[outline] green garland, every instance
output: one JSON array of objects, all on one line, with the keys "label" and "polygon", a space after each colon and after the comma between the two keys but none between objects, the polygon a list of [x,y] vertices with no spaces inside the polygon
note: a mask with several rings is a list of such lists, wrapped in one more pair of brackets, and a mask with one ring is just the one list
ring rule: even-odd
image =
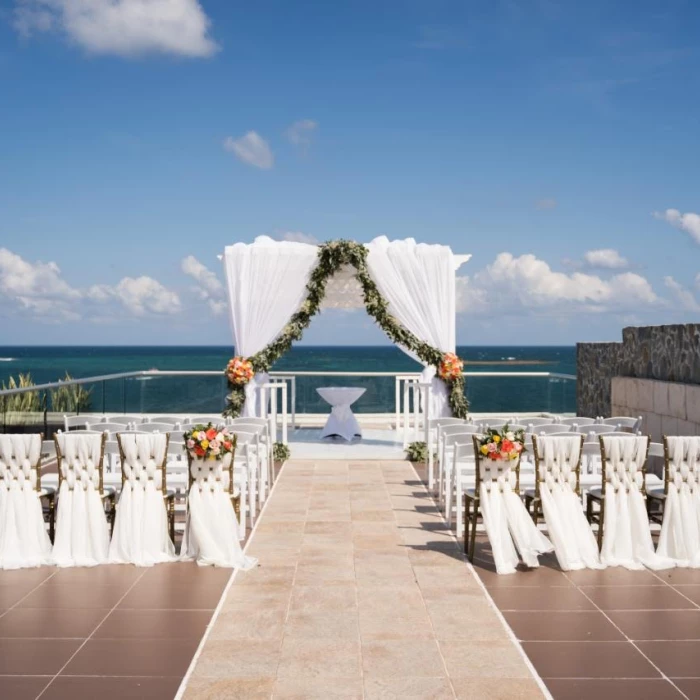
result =
[{"label": "green garland", "polygon": [[[274,363],[291,348],[293,342],[300,340],[314,315],[319,312],[321,304],[325,296],[327,282],[343,265],[352,265],[356,271],[355,277],[360,283],[367,312],[392,341],[412,351],[421,361],[438,369],[443,358],[442,352],[421,340],[398,322],[388,311],[388,302],[383,298],[368,271],[367,262],[368,249],[360,243],[344,240],[337,240],[320,245],[318,255],[319,263],[312,272],[307,287],[307,296],[300,308],[292,317],[277,339],[258,353],[248,358],[256,374],[269,371]],[[463,375],[446,382],[449,388],[449,402],[453,415],[460,418],[466,418],[468,411]],[[228,404],[222,415],[234,417],[240,415],[245,399],[245,385],[229,383],[231,393],[228,397]]]}]

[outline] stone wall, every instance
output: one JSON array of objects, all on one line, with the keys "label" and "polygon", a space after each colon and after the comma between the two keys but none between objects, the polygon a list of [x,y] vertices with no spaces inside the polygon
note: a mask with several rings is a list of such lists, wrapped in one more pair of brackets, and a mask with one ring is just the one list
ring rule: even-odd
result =
[{"label": "stone wall", "polygon": [[663,435],[700,435],[700,384],[687,384],[626,377],[613,377],[611,383],[612,415],[640,416],[644,417],[643,432],[651,435],[653,441],[660,441]]},{"label": "stone wall", "polygon": [[628,327],[623,330],[621,343],[578,343],[577,348],[577,414],[583,416],[614,416],[611,392],[613,377],[628,377],[686,384],[700,385],[700,323],[668,326]]}]

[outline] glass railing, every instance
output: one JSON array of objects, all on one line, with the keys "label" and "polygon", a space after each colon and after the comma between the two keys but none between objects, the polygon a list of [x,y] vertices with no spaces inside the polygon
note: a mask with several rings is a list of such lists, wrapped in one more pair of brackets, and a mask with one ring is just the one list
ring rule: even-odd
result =
[{"label": "glass railing", "polygon": [[[228,391],[225,377],[219,371],[165,371],[151,370],[93,377],[0,391],[0,428],[5,432],[19,429],[42,430],[48,434],[63,425],[63,415],[98,414],[172,414],[176,415],[219,414],[224,408]],[[574,413],[576,402],[576,376],[546,372],[465,372],[470,410],[475,413]],[[353,406],[353,411],[362,414],[395,414],[398,395],[397,382],[399,377],[419,377],[417,373],[380,372],[373,373],[347,372],[272,372],[270,380],[288,382],[287,413],[296,415],[329,413],[329,406],[315,390],[325,386],[352,386],[366,389],[365,393]]]}]

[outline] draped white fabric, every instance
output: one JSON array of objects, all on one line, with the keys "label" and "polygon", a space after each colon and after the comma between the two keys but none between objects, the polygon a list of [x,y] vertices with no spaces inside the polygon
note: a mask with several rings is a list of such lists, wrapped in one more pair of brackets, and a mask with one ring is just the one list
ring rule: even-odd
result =
[{"label": "draped white fabric", "polygon": [[[237,355],[248,357],[260,351],[277,338],[294,313],[298,311],[306,296],[306,288],[311,272],[317,264],[318,247],[308,244],[284,241],[277,241],[262,235],[249,245],[241,243],[226,247],[223,258],[235,349]],[[246,401],[241,415],[247,417],[256,416],[255,398],[257,387],[267,382],[268,376],[261,373],[246,385]]]},{"label": "draped white fabric", "polygon": [[677,566],[700,568],[700,437],[694,436],[667,437],[669,462],[668,467],[668,488],[664,508],[664,516],[657,551],[659,555],[673,559]]},{"label": "draped white fabric", "polygon": [[648,438],[644,436],[603,436],[606,461],[605,468],[605,484],[604,530],[601,561],[608,566],[621,566],[635,571],[646,567],[658,570],[674,567],[674,562],[669,558],[660,556],[654,550],[642,489],[644,481],[643,467],[646,461]]},{"label": "draped white fabric", "polygon": [[323,399],[330,404],[332,408],[331,413],[321,433],[321,438],[338,435],[351,442],[354,437],[363,435],[360,426],[351,408],[352,403],[358,400],[365,392],[365,388],[343,387],[323,387],[316,390]]},{"label": "draped white fabric", "polygon": [[481,482],[479,488],[480,505],[484,526],[491,546],[497,573],[502,574],[515,573],[518,562],[518,552],[526,566],[534,568],[539,566],[538,555],[554,550],[552,544],[537,528],[530,517],[521,499],[514,490],[516,476],[509,464],[480,460]]},{"label": "draped white fabric", "polygon": [[[455,322],[456,300],[455,270],[458,265],[449,246],[417,244],[414,239],[390,241],[385,237],[379,237],[367,245],[368,251],[367,262],[370,275],[388,304],[390,313],[404,326],[417,337],[443,352],[455,352]],[[422,381],[432,383],[432,402],[429,412],[432,418],[451,415],[446,384],[435,377],[435,368],[431,366],[424,370]],[[410,351],[402,348],[408,354],[418,360]]]},{"label": "draped white fabric", "polygon": [[50,563],[51,545],[44,523],[39,495],[36,490],[37,480],[36,468],[40,460],[41,448],[41,436],[37,434],[0,434],[0,569],[14,569],[39,566]]},{"label": "draped white fabric", "polygon": [[117,508],[114,531],[108,556],[111,563],[130,563],[139,566],[151,566],[155,564],[176,560],[175,549],[168,532],[167,513],[162,490],[162,472],[167,446],[167,437],[164,433],[136,434],[121,433],[119,439],[124,457],[122,467],[125,480]]},{"label": "draped white fabric", "polygon": [[540,459],[540,498],[549,536],[553,544],[559,565],[564,570],[576,570],[585,568],[598,569],[605,568],[601,563],[596,540],[584,514],[581,501],[576,492],[576,470],[581,454],[581,438],[577,436],[542,436],[537,438],[537,447]]},{"label": "draped white fabric", "polygon": [[256,559],[244,555],[239,542],[238,524],[229,491],[229,467],[232,457],[229,453],[223,460],[192,460],[190,468],[193,480],[189,492],[187,517],[182,546],[182,556],[186,559],[195,559],[199,565],[210,565],[247,570],[253,568],[257,563]]},{"label": "draped white fabric", "polygon": [[57,522],[52,560],[58,567],[83,566],[92,566],[107,562],[109,547],[109,528],[99,489],[102,464],[102,435],[72,435],[68,433],[60,433],[56,437],[61,455],[61,470],[62,480],[58,496]]}]

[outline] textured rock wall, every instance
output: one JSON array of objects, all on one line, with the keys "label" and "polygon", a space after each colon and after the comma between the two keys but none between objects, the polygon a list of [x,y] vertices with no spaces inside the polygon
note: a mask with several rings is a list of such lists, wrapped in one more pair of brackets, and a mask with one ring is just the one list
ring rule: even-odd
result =
[{"label": "textured rock wall", "polygon": [[700,324],[680,325],[637,327],[628,327],[623,330],[623,339],[621,343],[578,343],[577,348],[577,414],[583,416],[614,415],[611,397],[611,379],[616,376],[649,379],[686,384],[700,384]]}]

